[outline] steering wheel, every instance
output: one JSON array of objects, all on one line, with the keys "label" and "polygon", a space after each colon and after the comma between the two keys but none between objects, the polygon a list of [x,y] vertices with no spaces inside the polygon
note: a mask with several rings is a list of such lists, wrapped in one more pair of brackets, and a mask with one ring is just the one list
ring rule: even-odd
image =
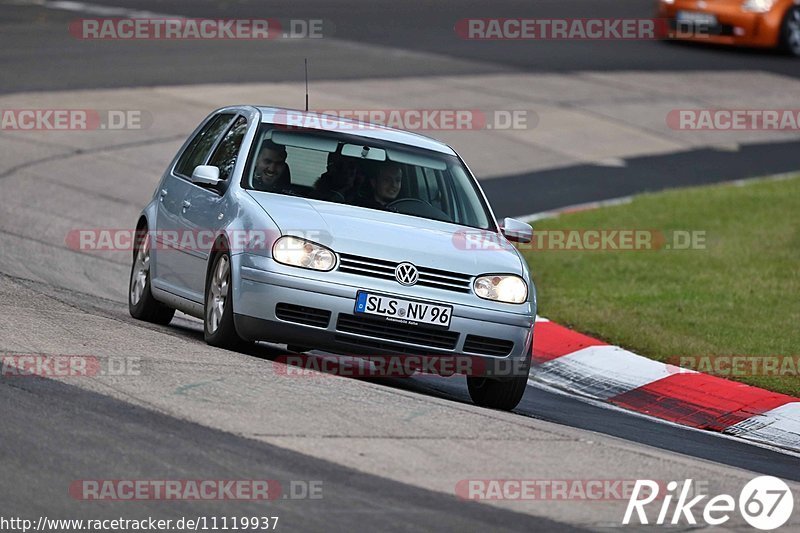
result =
[{"label": "steering wheel", "polygon": [[426,207],[430,208],[434,207],[428,202],[417,198],[402,198],[393,201],[389,203],[384,206],[388,209],[396,209],[398,206],[402,206],[404,204],[410,204],[413,210],[413,204],[421,204]]},{"label": "steering wheel", "polygon": [[426,201],[416,198],[402,198],[391,202],[385,206],[386,209],[403,214],[418,216],[442,221],[451,222],[451,218],[445,212]]},{"label": "steering wheel", "polygon": [[341,203],[345,203],[346,201],[345,195],[338,191],[333,190],[328,192],[326,200],[332,202]]}]

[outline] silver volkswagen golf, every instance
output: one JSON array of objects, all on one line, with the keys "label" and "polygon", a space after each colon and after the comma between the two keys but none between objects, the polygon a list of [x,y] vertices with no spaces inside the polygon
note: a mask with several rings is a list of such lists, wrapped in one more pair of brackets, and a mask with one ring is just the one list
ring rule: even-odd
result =
[{"label": "silver volkswagen golf", "polygon": [[291,350],[318,350],[361,357],[373,354],[384,356],[464,357],[474,364],[458,367],[466,375],[469,393],[476,405],[511,410],[520,402],[527,383],[536,310],[536,294],[526,262],[510,241],[530,242],[533,231],[528,224],[509,218],[498,224],[477,181],[457,153],[445,144],[425,136],[336,117],[279,108],[236,106],[216,110],[199,125],[174,158],[137,222],[129,291],[129,310],[134,318],[167,325],[177,310],[203,319],[207,343],[224,348],[259,340],[288,344]]}]

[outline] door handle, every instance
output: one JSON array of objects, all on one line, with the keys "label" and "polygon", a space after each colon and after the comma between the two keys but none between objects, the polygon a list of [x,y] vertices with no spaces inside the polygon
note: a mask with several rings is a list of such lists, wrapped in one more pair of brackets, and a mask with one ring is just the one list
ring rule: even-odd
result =
[{"label": "door handle", "polygon": [[160,201],[163,201],[164,197],[166,197],[168,193],[168,190],[166,189],[161,189],[160,192]]},{"label": "door handle", "polygon": [[184,200],[182,203],[183,209],[186,210],[190,208],[191,207],[191,203],[187,200]]}]

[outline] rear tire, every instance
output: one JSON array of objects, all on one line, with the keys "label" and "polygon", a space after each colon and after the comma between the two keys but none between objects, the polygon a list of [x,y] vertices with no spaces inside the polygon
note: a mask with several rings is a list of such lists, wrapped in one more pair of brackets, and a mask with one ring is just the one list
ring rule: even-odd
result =
[{"label": "rear tire", "polygon": [[227,251],[222,251],[215,256],[206,285],[204,311],[204,339],[210,345],[223,348],[233,349],[241,347],[245,344],[236,331],[233,316],[231,259]]},{"label": "rear tire", "polygon": [[800,6],[794,6],[788,9],[781,26],[780,41],[780,47],[787,53],[796,57],[800,57]]},{"label": "rear tire", "polygon": [[136,232],[135,243],[136,247],[131,270],[128,295],[130,315],[137,319],[161,325],[168,325],[175,315],[175,310],[159,302],[152,296],[150,280],[150,250],[151,246],[149,233],[146,227]]},{"label": "rear tire", "polygon": [[509,378],[495,379],[477,376],[467,376],[467,385],[470,396],[474,404],[481,407],[509,411],[517,407],[526,390],[530,365],[530,357],[519,374]]}]

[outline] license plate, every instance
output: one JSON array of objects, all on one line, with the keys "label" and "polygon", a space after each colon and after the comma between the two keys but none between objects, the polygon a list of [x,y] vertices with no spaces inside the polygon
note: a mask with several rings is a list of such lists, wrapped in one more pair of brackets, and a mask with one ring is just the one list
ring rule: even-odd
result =
[{"label": "license plate", "polygon": [[676,20],[678,23],[695,25],[714,26],[717,24],[717,19],[715,15],[700,12],[686,11],[678,11],[676,15]]},{"label": "license plate", "polygon": [[355,310],[356,315],[370,315],[382,317],[388,321],[414,326],[422,324],[444,328],[449,328],[452,315],[452,306],[402,299],[358,290],[356,301]]}]

